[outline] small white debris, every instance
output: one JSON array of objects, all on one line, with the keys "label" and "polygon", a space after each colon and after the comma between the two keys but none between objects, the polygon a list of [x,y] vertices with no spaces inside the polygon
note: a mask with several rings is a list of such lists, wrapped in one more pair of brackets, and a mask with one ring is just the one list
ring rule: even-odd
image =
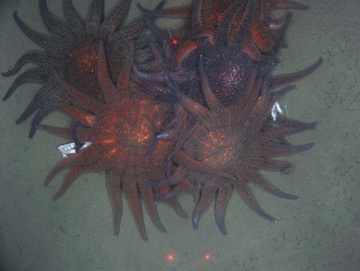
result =
[{"label": "small white debris", "polygon": [[169,137],[170,135],[166,133],[162,133],[164,134],[159,134],[156,136],[158,140],[159,139],[165,139]]},{"label": "small white debris", "polygon": [[277,117],[277,114],[284,115],[284,113],[281,107],[279,102],[276,102],[273,107],[271,111],[271,115],[273,120],[276,121]]},{"label": "small white debris", "polygon": [[[61,153],[64,159],[68,157],[68,155],[75,154],[76,152],[75,147],[75,143],[73,142],[70,143],[62,145],[59,146],[58,149]],[[91,142],[84,142],[81,148],[79,149],[81,150],[91,145]]]}]

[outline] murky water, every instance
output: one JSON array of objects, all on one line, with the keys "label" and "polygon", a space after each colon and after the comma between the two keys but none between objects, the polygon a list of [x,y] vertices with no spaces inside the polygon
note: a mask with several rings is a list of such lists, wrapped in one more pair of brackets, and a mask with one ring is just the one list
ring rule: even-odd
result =
[{"label": "murky water", "polygon": [[[0,171],[0,270],[278,270],[359,270],[360,262],[360,90],[360,18],[358,14],[360,4],[358,0],[339,1],[333,0],[301,0],[305,4],[309,4],[312,8],[306,12],[296,11],[287,38],[289,47],[283,50],[280,57],[279,73],[292,72],[310,65],[320,57],[324,57],[324,63],[315,73],[298,83],[299,89],[288,94],[281,103],[291,117],[310,122],[316,120],[321,121],[317,129],[291,137],[292,142],[301,144],[315,141],[315,147],[309,151],[288,158],[295,165],[291,174],[265,173],[272,182],[283,190],[301,197],[301,202],[282,200],[256,190],[256,196],[267,211],[279,219],[278,223],[270,223],[253,213],[234,192],[226,213],[226,223],[230,238],[224,238],[216,227],[212,207],[202,216],[198,233],[192,230],[191,221],[178,218],[172,210],[160,204],[159,213],[168,232],[164,234],[158,232],[145,214],[149,242],[143,242],[136,229],[126,202],[120,234],[117,238],[113,236],[111,211],[102,174],[84,175],[75,182],[63,198],[54,203],[51,198],[61,184],[61,176],[57,177],[46,189],[43,185],[43,180],[51,168],[62,158],[56,147],[65,141],[39,131],[31,141],[27,136],[30,125],[30,120],[20,125],[13,124],[31,99],[38,87],[34,84],[27,84],[18,89],[11,99],[0,105],[1,156]],[[32,27],[40,31],[45,31],[40,18],[36,1],[17,0],[1,0],[0,5],[0,71],[7,71],[24,52],[37,47],[22,34],[12,18],[12,11],[17,10],[20,17]],[[44,121],[61,126],[68,124],[68,120],[60,114],[54,113]],[[192,213],[193,203],[191,195],[182,195],[180,200],[188,214]],[[15,78],[0,77],[0,94],[4,94]],[[49,8],[61,16],[61,1],[48,0]],[[90,1],[74,1],[77,9],[84,15]],[[138,1],[148,7],[154,7],[158,1]],[[106,9],[111,8],[116,1],[106,1]],[[137,13],[134,1],[129,17]]]}]

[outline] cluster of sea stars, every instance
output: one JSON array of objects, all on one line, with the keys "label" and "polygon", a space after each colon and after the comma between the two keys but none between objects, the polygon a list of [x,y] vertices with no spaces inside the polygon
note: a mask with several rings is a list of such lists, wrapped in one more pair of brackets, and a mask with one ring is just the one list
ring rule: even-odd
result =
[{"label": "cluster of sea stars", "polygon": [[[287,13],[279,19],[271,12],[276,9],[308,9],[304,5],[288,0],[194,0],[191,4],[175,8],[164,8],[164,0],[152,11],[137,5],[143,14],[124,26],[123,22],[131,1],[121,0],[105,18],[103,0],[92,0],[86,19],[81,18],[70,0],[63,0],[64,19],[60,19],[49,11],[45,0],[39,0],[40,15],[50,35],[40,33],[27,26],[14,11],[14,20],[25,35],[44,50],[26,52],[8,72],[2,74],[7,77],[17,74],[26,63],[33,63],[38,67],[28,69],[17,77],[3,99],[8,99],[17,88],[26,83],[34,82],[42,85],[16,123],[22,123],[34,113],[30,133],[31,138],[38,128],[73,141],[75,153],[60,162],[48,175],[45,181],[46,185],[62,170],[69,170],[61,188],[53,199],[61,197],[80,174],[96,171],[105,171],[107,189],[113,212],[114,234],[118,236],[122,214],[122,193],[126,196],[136,224],[143,239],[148,240],[142,214],[142,200],[156,228],[165,231],[156,209],[157,201],[165,201],[182,217],[186,216],[177,199],[180,192],[189,191],[193,193],[196,205],[192,216],[193,226],[197,230],[200,217],[215,197],[215,221],[223,235],[228,236],[224,223],[225,210],[232,190],[235,189],[247,205],[259,215],[271,221],[277,221],[259,206],[249,187],[249,182],[280,198],[299,199],[282,191],[271,184],[262,176],[260,170],[276,170],[287,172],[291,170],[291,164],[274,158],[308,150],[313,145],[291,145],[285,136],[315,128],[316,123],[304,123],[278,114],[276,118],[272,117],[273,107],[284,94],[295,88],[292,83],[310,74],[321,64],[322,60],[301,71],[283,75],[271,75],[278,61],[278,53],[284,44],[284,38],[293,14]],[[71,117],[71,125],[67,128],[51,127],[39,123],[55,109]],[[158,17],[183,19],[183,25],[176,29],[163,29],[156,24]]]}]

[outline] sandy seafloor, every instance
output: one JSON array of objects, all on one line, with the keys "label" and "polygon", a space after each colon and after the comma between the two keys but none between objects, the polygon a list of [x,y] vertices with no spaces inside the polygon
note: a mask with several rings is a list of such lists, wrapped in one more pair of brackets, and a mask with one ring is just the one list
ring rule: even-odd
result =
[{"label": "sandy seafloor", "polygon": [[[72,186],[63,198],[55,202],[50,198],[59,189],[64,174],[57,177],[46,189],[42,182],[51,168],[62,159],[56,147],[65,142],[39,130],[31,141],[27,136],[30,125],[30,120],[20,125],[13,124],[30,101],[38,86],[33,84],[23,85],[6,103],[1,103],[0,131],[1,135],[0,154],[0,270],[29,270],[33,271],[50,270],[261,270],[324,270],[329,271],[360,270],[360,51],[360,1],[321,0],[317,1],[301,0],[312,7],[306,12],[296,11],[287,38],[289,47],[282,51],[277,72],[284,73],[296,71],[311,64],[321,56],[325,59],[323,65],[312,75],[298,83],[299,89],[288,94],[280,103],[287,108],[289,116],[308,122],[318,120],[320,124],[316,130],[292,136],[291,141],[300,144],[315,142],[315,147],[309,151],[287,158],[294,164],[294,169],[290,174],[266,173],[273,183],[285,191],[301,196],[302,201],[292,201],[276,198],[261,191],[254,190],[258,199],[266,211],[279,219],[278,223],[271,223],[254,214],[241,200],[237,194],[233,193],[226,215],[226,223],[229,234],[228,238],[223,237],[216,227],[212,207],[202,216],[198,233],[193,231],[190,219],[184,220],[178,217],[165,204],[160,204],[158,210],[168,233],[164,234],[157,231],[146,214],[145,219],[149,241],[144,243],[137,231],[126,202],[119,237],[113,237],[111,208],[106,193],[103,174],[90,174],[80,177]],[[12,13],[15,9],[23,20],[37,30],[45,31],[38,13],[37,1],[13,0],[0,0],[0,71],[7,71],[24,52],[38,47],[27,39],[17,27],[12,17]],[[44,122],[59,126],[68,124],[68,120],[59,113],[54,113]],[[179,197],[186,211],[191,215],[194,202],[189,194]],[[2,97],[15,78],[0,78],[0,91]],[[49,8],[61,16],[61,1],[48,0]],[[90,1],[75,0],[75,5],[84,15]],[[146,6],[154,7],[158,1],[140,1]],[[115,1],[106,1],[107,10],[112,7]],[[169,263],[166,257],[172,253],[175,259]],[[133,4],[130,17],[137,12]],[[210,260],[203,259],[206,254],[210,254]]]}]

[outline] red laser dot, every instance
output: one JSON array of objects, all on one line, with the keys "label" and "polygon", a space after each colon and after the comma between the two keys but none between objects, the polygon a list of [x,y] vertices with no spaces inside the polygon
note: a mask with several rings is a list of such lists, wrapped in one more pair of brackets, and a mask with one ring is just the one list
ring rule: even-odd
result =
[{"label": "red laser dot", "polygon": [[178,40],[177,39],[173,39],[171,42],[171,44],[175,46],[178,45]]},{"label": "red laser dot", "polygon": [[167,258],[169,262],[172,262],[174,259],[174,255],[172,254],[168,254]]},{"label": "red laser dot", "polygon": [[204,257],[205,260],[208,261],[211,259],[211,255],[209,254],[205,254]]}]

